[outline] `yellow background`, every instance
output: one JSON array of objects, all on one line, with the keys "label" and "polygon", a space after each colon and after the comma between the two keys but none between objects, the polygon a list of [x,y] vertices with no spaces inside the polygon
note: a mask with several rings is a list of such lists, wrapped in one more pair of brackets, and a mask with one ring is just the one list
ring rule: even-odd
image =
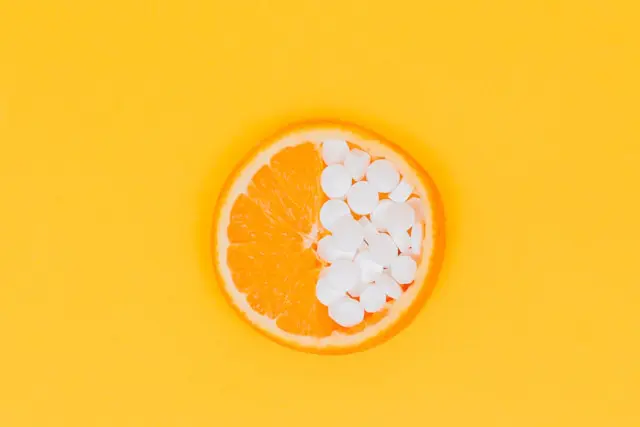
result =
[{"label": "yellow background", "polygon": [[[225,426],[640,426],[640,204],[637,199],[640,169],[638,9],[635,1],[555,0],[420,0],[52,1],[0,1],[0,427]],[[235,163],[262,137],[292,120],[331,116],[360,123],[400,143],[430,170],[441,189],[448,217],[448,251],[438,290],[412,326],[390,342],[369,352],[343,357],[321,357],[289,351],[261,337],[237,318],[216,289],[208,254],[208,235],[216,194]]]}]

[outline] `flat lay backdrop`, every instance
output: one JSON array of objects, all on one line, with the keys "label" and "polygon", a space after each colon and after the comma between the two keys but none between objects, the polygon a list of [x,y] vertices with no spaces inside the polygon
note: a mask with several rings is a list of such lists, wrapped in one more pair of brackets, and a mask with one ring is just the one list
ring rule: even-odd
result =
[{"label": "flat lay backdrop", "polygon": [[[640,241],[639,14],[637,2],[618,0],[394,0],[222,0],[140,1],[0,0],[0,427],[407,426],[461,427],[596,426],[637,427],[640,423]],[[291,351],[262,338],[238,319],[218,292],[209,260],[209,233],[218,190],[238,160],[259,140],[289,122],[313,118],[340,118],[368,127],[399,143],[428,169],[441,189],[447,215],[448,249],[437,291],[411,326],[388,343],[370,351],[344,357],[320,357]]]}]

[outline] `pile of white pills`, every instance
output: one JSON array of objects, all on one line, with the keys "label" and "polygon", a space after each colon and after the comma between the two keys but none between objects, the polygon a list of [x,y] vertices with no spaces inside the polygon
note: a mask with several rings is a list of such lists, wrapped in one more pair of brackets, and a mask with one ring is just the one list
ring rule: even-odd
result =
[{"label": "pile of white pills", "polygon": [[316,296],[321,303],[328,307],[328,314],[336,323],[344,327],[353,327],[362,322],[366,313],[374,313],[383,309],[389,300],[399,299],[405,287],[414,281],[424,233],[420,199],[412,196],[414,187],[402,177],[393,163],[385,159],[372,160],[370,154],[357,148],[350,149],[345,140],[325,140],[322,145],[322,156],[326,166],[321,175],[321,188],[330,199],[322,206],[320,213],[320,224],[331,233],[318,242],[317,255],[329,265],[321,272],[316,288]]}]

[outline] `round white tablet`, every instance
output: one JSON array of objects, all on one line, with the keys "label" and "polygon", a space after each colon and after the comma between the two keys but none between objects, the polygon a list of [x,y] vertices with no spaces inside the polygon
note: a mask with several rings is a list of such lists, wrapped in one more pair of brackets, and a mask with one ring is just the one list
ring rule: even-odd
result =
[{"label": "round white tablet", "polygon": [[413,208],[406,203],[400,203],[392,202],[385,212],[385,219],[384,219],[386,228],[392,232],[398,231],[402,231],[406,232],[413,224],[415,220],[415,212]]},{"label": "round white tablet", "polygon": [[330,285],[341,291],[346,292],[355,286],[360,282],[360,269],[353,261],[347,260],[337,260],[329,267],[325,277]]},{"label": "round white tablet", "polygon": [[364,230],[361,224],[350,216],[344,216],[337,219],[333,226],[333,231],[332,229],[335,244],[340,249],[347,252],[355,251],[359,249],[364,239]]},{"label": "round white tablet", "polygon": [[368,168],[366,175],[367,179],[379,192],[388,193],[394,190],[398,185],[400,178],[400,176],[394,165],[390,161],[383,159],[374,161]]},{"label": "round white tablet", "polygon": [[358,301],[348,297],[343,297],[330,305],[329,308],[328,313],[331,319],[341,326],[346,327],[352,327],[357,325],[364,320],[364,309]]},{"label": "round white tablet", "polygon": [[329,165],[332,164],[341,163],[345,161],[346,157],[349,152],[349,148],[346,141],[342,140],[325,140],[322,145],[322,156],[325,163]]},{"label": "round white tablet", "polygon": [[343,165],[339,164],[332,164],[324,169],[321,175],[321,186],[326,195],[331,198],[342,198],[346,195],[352,184],[352,179],[349,173]]},{"label": "round white tablet", "polygon": [[369,154],[361,150],[357,149],[353,149],[347,154],[345,159],[344,164],[354,180],[360,180],[363,178],[370,163],[371,158]]},{"label": "round white tablet", "polygon": [[379,198],[378,192],[376,190],[371,184],[365,181],[361,181],[355,183],[349,190],[347,194],[347,201],[349,206],[354,213],[361,215],[367,215],[374,211],[378,204]]},{"label": "round white tablet", "polygon": [[336,220],[342,216],[351,215],[351,212],[347,203],[342,200],[332,199],[325,202],[321,208],[320,213],[320,222],[325,229],[331,230]]},{"label": "round white tablet", "polygon": [[384,306],[386,302],[386,295],[383,289],[375,285],[367,287],[360,295],[360,302],[366,312],[373,313],[380,311]]},{"label": "round white tablet", "polygon": [[385,267],[390,266],[392,261],[398,256],[398,249],[393,240],[388,234],[382,233],[373,237],[369,243],[369,251],[374,262]]},{"label": "round white tablet", "polygon": [[400,284],[408,284],[414,281],[417,269],[417,265],[415,260],[408,256],[398,256],[392,261],[390,266],[391,276]]},{"label": "round white tablet", "polygon": [[356,251],[344,251],[340,249],[336,246],[334,236],[324,236],[318,243],[317,252],[320,258],[330,263],[332,263],[339,259],[353,260],[354,256],[356,255]]},{"label": "round white tablet", "polygon": [[377,206],[374,210],[371,215],[371,221],[378,230],[382,231],[386,230],[386,226],[390,220],[389,219],[388,209],[394,202],[388,199],[384,199],[379,202]]},{"label": "round white tablet", "polygon": [[404,202],[408,199],[411,194],[413,190],[413,186],[409,184],[404,178],[393,191],[389,195],[389,199],[390,199],[396,202]]},{"label": "round white tablet", "polygon": [[331,285],[326,277],[318,280],[316,287],[316,297],[323,305],[328,306],[341,298],[345,296],[345,292]]}]

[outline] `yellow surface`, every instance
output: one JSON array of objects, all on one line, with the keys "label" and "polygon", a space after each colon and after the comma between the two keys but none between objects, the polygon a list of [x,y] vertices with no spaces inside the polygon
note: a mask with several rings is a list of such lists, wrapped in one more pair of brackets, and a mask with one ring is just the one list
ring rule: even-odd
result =
[{"label": "yellow surface", "polygon": [[[0,427],[392,426],[640,426],[640,223],[640,169],[638,7],[634,1],[557,0],[233,1],[0,1]],[[231,168],[259,138],[293,119],[336,117],[361,123],[399,142],[431,171],[442,191],[448,218],[449,247],[439,289],[411,327],[381,348],[346,357],[318,357],[287,350],[259,336],[232,312],[215,286],[209,261],[208,236],[216,195]]]}]

